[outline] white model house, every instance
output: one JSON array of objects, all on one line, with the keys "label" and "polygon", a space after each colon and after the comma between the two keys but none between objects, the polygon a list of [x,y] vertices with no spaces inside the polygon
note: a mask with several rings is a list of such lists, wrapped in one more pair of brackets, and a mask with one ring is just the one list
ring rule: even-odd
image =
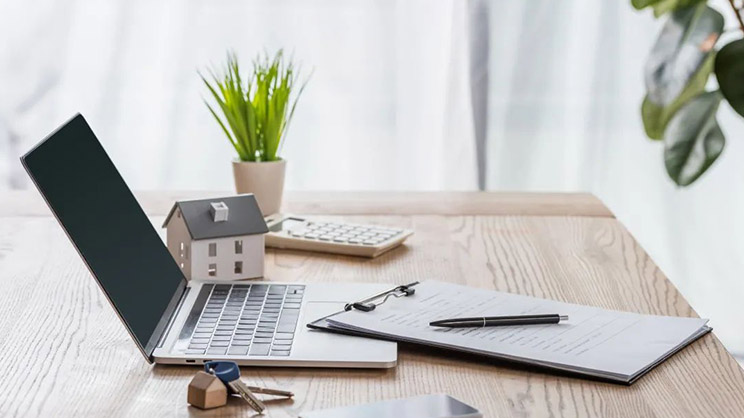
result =
[{"label": "white model house", "polygon": [[163,227],[167,229],[167,246],[170,252],[188,279],[231,280],[262,277],[264,270],[264,236],[268,229],[253,193],[227,197],[176,202],[166,218]]}]

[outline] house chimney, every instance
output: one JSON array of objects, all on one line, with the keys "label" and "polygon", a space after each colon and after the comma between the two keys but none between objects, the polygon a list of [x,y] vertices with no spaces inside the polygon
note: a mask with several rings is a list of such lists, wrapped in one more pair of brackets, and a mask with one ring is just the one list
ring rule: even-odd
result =
[{"label": "house chimney", "polygon": [[218,202],[214,203],[211,203],[210,212],[212,215],[214,222],[224,222],[228,220],[229,209],[227,205],[223,202]]}]

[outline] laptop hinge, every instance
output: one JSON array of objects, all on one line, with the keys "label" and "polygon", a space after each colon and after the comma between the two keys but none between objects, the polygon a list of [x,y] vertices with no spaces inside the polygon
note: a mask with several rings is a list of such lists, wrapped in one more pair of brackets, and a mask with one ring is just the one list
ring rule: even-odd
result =
[{"label": "laptop hinge", "polygon": [[190,287],[186,287],[182,295],[176,308],[171,315],[168,324],[161,335],[160,339],[156,347],[161,348],[165,342],[178,315],[182,308],[184,303],[188,296],[192,288]]},{"label": "laptop hinge", "polygon": [[167,307],[163,313],[145,348],[145,352],[147,353],[149,362],[153,364],[154,360],[153,353],[159,343],[160,345],[161,340],[167,333],[168,328],[180,306],[182,304],[188,289],[185,277],[180,283]]}]

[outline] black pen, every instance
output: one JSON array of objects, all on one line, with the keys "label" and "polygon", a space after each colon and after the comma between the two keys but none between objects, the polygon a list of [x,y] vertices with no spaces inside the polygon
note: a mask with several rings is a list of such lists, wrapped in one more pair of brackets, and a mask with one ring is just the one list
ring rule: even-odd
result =
[{"label": "black pen", "polygon": [[456,318],[439,320],[428,323],[432,326],[453,328],[474,327],[507,326],[522,325],[556,324],[562,321],[568,320],[568,315],[551,314],[541,314],[537,315],[523,315],[507,316],[485,317]]}]

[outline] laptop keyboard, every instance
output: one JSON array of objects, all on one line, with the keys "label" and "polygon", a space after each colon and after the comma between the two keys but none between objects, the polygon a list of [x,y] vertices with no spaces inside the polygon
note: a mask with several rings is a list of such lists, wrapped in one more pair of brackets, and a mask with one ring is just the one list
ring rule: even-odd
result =
[{"label": "laptop keyboard", "polygon": [[289,356],[291,351],[305,286],[298,285],[234,284],[219,284],[213,286],[196,325],[193,329],[186,354],[250,356]]}]

